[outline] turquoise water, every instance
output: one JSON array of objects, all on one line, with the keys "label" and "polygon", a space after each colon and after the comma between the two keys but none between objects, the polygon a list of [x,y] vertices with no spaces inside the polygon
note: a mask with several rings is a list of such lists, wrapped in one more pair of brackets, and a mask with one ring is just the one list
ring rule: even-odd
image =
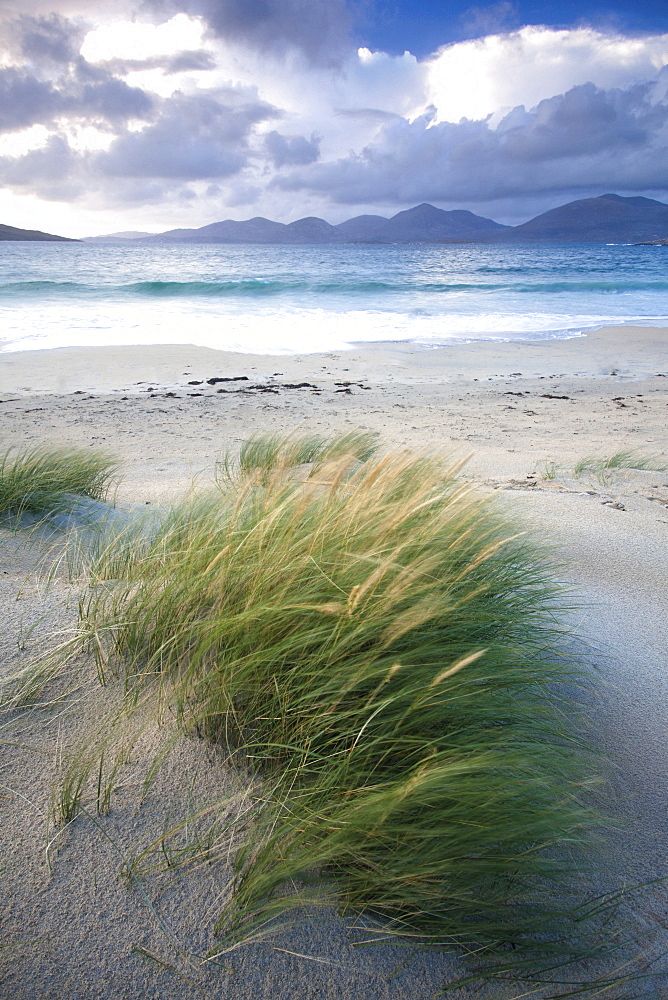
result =
[{"label": "turquoise water", "polygon": [[293,353],[343,349],[359,342],[404,341],[428,347],[455,341],[563,338],[603,325],[620,324],[668,325],[668,252],[667,248],[570,244],[546,245],[403,245],[267,246],[16,243],[0,243],[0,349],[9,351],[67,346],[184,343],[252,353]]}]

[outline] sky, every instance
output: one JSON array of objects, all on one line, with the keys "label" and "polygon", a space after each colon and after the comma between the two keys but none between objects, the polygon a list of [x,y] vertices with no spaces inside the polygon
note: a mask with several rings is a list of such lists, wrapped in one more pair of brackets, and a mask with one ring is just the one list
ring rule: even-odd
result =
[{"label": "sky", "polygon": [[367,212],[387,216],[425,201],[445,209],[463,208],[504,223],[517,224],[561,203],[610,192],[668,200],[668,3],[664,0],[507,0],[473,5],[465,0],[4,0],[0,0],[0,223],[76,237],[128,230],[155,232],[259,215],[285,222],[315,214],[333,223]]}]

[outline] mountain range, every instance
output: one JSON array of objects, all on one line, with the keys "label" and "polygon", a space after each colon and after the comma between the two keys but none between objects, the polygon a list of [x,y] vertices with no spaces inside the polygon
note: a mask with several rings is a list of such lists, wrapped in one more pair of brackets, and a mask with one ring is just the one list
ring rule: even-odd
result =
[{"label": "mountain range", "polygon": [[[668,204],[644,197],[625,197],[611,193],[597,197],[578,200],[548,211],[518,226],[506,226],[464,210],[446,211],[424,203],[388,218],[378,215],[359,215],[335,226],[318,217],[308,217],[286,224],[259,217],[244,221],[225,220],[197,228],[174,229],[160,234],[149,234],[132,231],[87,238],[91,242],[250,244],[450,243],[455,242],[572,242],[639,243],[665,240],[668,233]],[[63,237],[0,226],[0,240],[63,240]]]},{"label": "mountain range", "polygon": [[607,194],[602,196],[575,201],[548,211],[527,222],[512,229],[510,237],[514,240],[528,241],[532,240],[574,242],[620,242],[627,243],[660,239],[668,235],[668,205],[653,199],[642,197],[624,197],[614,194]]},{"label": "mountain range", "polygon": [[4,224],[0,224],[0,241],[47,241],[70,242],[78,242],[78,241],[63,237],[46,233],[40,231],[26,230],[10,226]]},{"label": "mountain range", "polygon": [[159,234],[136,237],[143,243],[231,243],[256,244],[409,243],[488,242],[609,242],[628,243],[661,239],[668,233],[668,205],[653,199],[606,194],[602,196],[575,201],[551,210],[515,227],[506,226],[464,210],[445,211],[425,203],[398,213],[389,219],[379,215],[361,215],[334,226],[317,217],[307,217],[285,225],[259,216],[243,222],[226,220],[195,229],[176,229]]},{"label": "mountain range", "polygon": [[177,229],[153,236],[143,238],[141,242],[183,242],[301,244],[357,243],[361,242],[384,243],[440,242],[488,236],[509,228],[467,211],[445,211],[428,204],[423,204],[401,212],[389,219],[373,215],[362,215],[335,226],[318,217],[307,217],[288,224],[283,224],[259,217],[242,222],[228,220],[208,225],[198,229]]}]

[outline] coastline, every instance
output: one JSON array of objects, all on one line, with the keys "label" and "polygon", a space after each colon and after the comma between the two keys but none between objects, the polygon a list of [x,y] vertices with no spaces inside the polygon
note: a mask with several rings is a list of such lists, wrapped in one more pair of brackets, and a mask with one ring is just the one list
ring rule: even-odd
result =
[{"label": "coastline", "polygon": [[[0,411],[5,445],[66,444],[115,450],[124,462],[118,501],[149,505],[182,496],[192,485],[210,482],[216,458],[256,431],[308,431],[326,434],[360,427],[378,432],[383,446],[429,448],[471,458],[462,474],[519,517],[536,536],[551,543],[561,578],[576,595],[568,622],[574,646],[605,688],[592,709],[593,728],[612,769],[608,796],[621,825],[606,845],[601,890],[667,876],[668,836],[663,820],[668,804],[668,677],[665,635],[665,569],[668,552],[668,471],[622,468],[604,477],[574,472],[578,459],[623,451],[668,460],[668,328],[619,327],[565,340],[478,342],[419,351],[406,344],[376,344],[353,350],[294,356],[239,355],[192,347],[65,348],[0,354]],[[392,1000],[432,996],[458,968],[454,958],[436,953],[417,954],[391,979],[407,952],[400,947],[353,948],[340,918],[328,913],[311,915],[278,943],[251,945],[229,959],[237,974],[179,963],[178,950],[203,952],[211,943],[216,906],[231,874],[225,865],[191,873],[177,882],[151,877],[144,886],[164,929],[157,924],[141,893],[118,880],[119,856],[106,835],[125,853],[159,835],[168,819],[181,814],[184,787],[204,799],[229,788],[216,753],[194,740],[185,741],[145,805],[139,806],[140,779],[131,772],[102,828],[80,819],[59,839],[51,875],[43,857],[50,786],[67,743],[67,725],[86,705],[67,708],[61,724],[40,711],[18,720],[21,747],[5,747],[0,855],[4,857],[7,897],[0,965],[7,997],[129,998],[139,995],[194,1000],[202,988],[217,998]],[[39,585],[36,560],[40,553],[3,527],[1,593],[9,613],[0,638],[5,670],[19,667],[56,629],[71,627],[76,598],[61,566],[48,591]],[[637,903],[630,916],[638,949],[666,949],[666,932],[656,915],[666,907],[666,889],[658,885],[651,900]],[[180,970],[178,975],[141,956],[138,947]]]},{"label": "coastline", "polygon": [[[195,475],[210,476],[215,458],[254,432],[301,429],[326,433],[358,427],[378,432],[387,445],[436,448],[471,457],[468,474],[489,485],[536,470],[542,463],[572,464],[585,455],[630,449],[652,454],[666,449],[661,392],[668,384],[668,328],[622,327],[603,329],[569,340],[493,342],[476,342],[426,350],[407,344],[374,344],[355,350],[299,355],[243,355],[184,345],[52,349],[0,354],[0,412],[9,440],[32,444],[46,440],[118,450],[126,463],[124,495],[132,496],[132,479],[149,500],[184,491]],[[39,406],[24,407],[25,401],[39,399]]]},{"label": "coastline", "polygon": [[0,353],[0,392],[27,392],[66,393],[81,390],[92,392],[137,391],[138,383],[158,382],[163,390],[183,386],[185,370],[194,378],[211,377],[203,374],[211,368],[213,374],[247,370],[259,378],[269,378],[278,370],[289,379],[312,369],[312,374],[324,372],[320,378],[351,372],[358,377],[401,382],[406,379],[439,378],[448,381],[506,377],[518,372],[523,378],[558,374],[579,377],[599,377],[612,373],[633,379],[668,371],[668,328],[644,326],[605,327],[565,339],[457,342],[429,349],[404,342],[383,342],[357,345],[351,349],[318,353],[266,355],[237,353],[184,344],[108,347],[69,347]]}]

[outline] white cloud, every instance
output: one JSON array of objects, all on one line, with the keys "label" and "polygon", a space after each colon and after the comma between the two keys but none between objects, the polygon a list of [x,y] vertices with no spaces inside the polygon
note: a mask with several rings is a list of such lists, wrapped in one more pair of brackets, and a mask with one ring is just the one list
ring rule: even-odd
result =
[{"label": "white cloud", "polygon": [[47,142],[50,134],[48,129],[42,125],[34,125],[22,131],[0,135],[0,156],[9,156],[16,157],[23,156],[31,150],[43,147]]},{"label": "white cloud", "polygon": [[193,50],[201,48],[203,44],[204,26],[199,18],[194,18],[182,13],[161,24],[156,25],[143,22],[121,21],[100,25],[86,34],[81,49],[81,55],[90,62],[97,62],[114,59],[141,60],[158,56],[171,55],[184,50]]},{"label": "white cloud", "polygon": [[537,26],[527,26],[516,32],[463,42],[443,48],[427,62],[427,100],[437,108],[437,121],[457,122],[462,118],[480,120],[495,112],[521,105],[531,108],[543,100],[588,82],[605,89],[620,87],[651,79],[668,61],[668,34],[635,38],[604,34],[589,28],[558,30]]}]

